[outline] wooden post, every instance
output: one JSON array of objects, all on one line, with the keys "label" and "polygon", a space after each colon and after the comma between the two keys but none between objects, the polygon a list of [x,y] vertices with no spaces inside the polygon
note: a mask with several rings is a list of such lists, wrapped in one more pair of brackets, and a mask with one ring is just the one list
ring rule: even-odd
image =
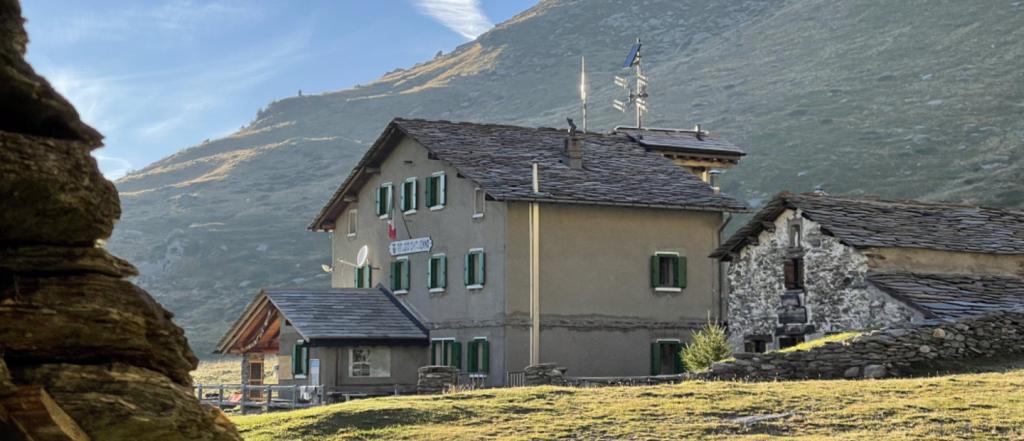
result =
[{"label": "wooden post", "polygon": [[272,389],[270,385],[266,385],[265,388],[266,395],[265,400],[266,408],[266,412],[270,412],[271,408],[272,399],[271,398],[272,393]]},{"label": "wooden post", "polygon": [[322,384],[317,386],[318,405],[324,405],[325,403],[325,390],[323,385]]},{"label": "wooden post", "polygon": [[203,386],[204,385],[200,384],[196,386],[196,389],[198,394],[198,398],[200,402],[203,402],[204,398]]},{"label": "wooden post", "polygon": [[240,414],[245,415],[246,413],[246,399],[248,391],[247,390],[247,385],[243,383],[241,387]]},{"label": "wooden post", "polygon": [[293,383],[292,387],[291,404],[291,408],[294,409],[297,407],[298,391],[298,385]]},{"label": "wooden post", "polygon": [[224,385],[220,384],[218,388],[218,408],[222,409],[223,411],[224,391]]}]

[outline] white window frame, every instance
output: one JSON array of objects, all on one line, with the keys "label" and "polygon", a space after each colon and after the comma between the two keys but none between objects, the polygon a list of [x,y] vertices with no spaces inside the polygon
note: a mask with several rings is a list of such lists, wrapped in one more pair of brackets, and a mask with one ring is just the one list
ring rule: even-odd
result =
[{"label": "white window frame", "polygon": [[[410,275],[409,280],[410,278],[410,286],[412,281],[411,272],[411,265],[409,261],[409,256],[399,256],[395,258],[395,262],[399,262],[402,261],[407,267]],[[395,290],[392,294],[407,294],[411,288],[411,286],[407,289],[403,289]],[[391,276],[394,277],[401,278],[401,273]],[[401,280],[399,280],[399,284],[401,284]]]},{"label": "white window frame", "polygon": [[411,194],[412,203],[409,205],[414,208],[408,209],[401,212],[406,215],[413,214],[417,213],[418,191],[418,177],[411,177],[404,180],[401,189],[401,199],[404,200],[408,199],[410,195],[405,194],[405,183],[412,183],[412,196]]},{"label": "white window frame", "polygon": [[[441,356],[439,361],[432,354],[430,355],[436,359],[434,360],[440,363],[444,363],[444,359],[446,354],[450,360],[452,354],[447,354],[445,351],[443,342],[448,341],[455,342],[458,340],[453,337],[446,337],[442,338],[430,338],[431,345],[430,346],[433,350],[433,342],[437,341],[443,343],[440,345],[442,358]],[[443,366],[451,366],[450,362],[449,364],[437,364]]]},{"label": "white window frame", "polygon": [[[360,362],[360,364],[364,363],[367,364],[368,370],[368,375],[364,376],[358,376],[354,375],[354,367],[356,363],[354,360],[354,352],[358,349],[364,349],[368,350],[370,356],[374,352],[374,348],[379,346],[368,346],[365,345],[361,346],[357,346],[349,348],[349,355],[348,376],[351,378],[389,378],[393,377],[390,360],[390,354],[388,354],[389,361],[387,370],[388,374],[387,376],[376,376],[372,375],[373,367],[370,362]],[[384,349],[390,351],[390,348],[384,347]]]},{"label": "white window frame", "polygon": [[[445,280],[441,287],[429,287],[429,279],[428,282],[428,293],[439,293],[447,291],[447,280]],[[435,258],[439,258],[446,259],[446,253],[435,253],[437,254],[432,254],[428,260],[428,271],[430,271],[429,266],[434,259]],[[446,261],[445,276],[447,279],[447,263]]]},{"label": "white window frame", "polygon": [[386,208],[384,214],[379,215],[379,219],[391,219],[394,209],[393,204],[394,186],[392,182],[385,182],[379,186],[377,192],[381,188],[387,188],[386,201],[385,200]]},{"label": "white window frame", "polygon": [[437,211],[442,209],[446,206],[447,196],[447,183],[446,172],[442,171],[432,173],[431,177],[441,177],[438,180],[438,186],[435,191],[438,204],[429,207],[429,211]]},{"label": "white window frame", "polygon": [[[483,218],[485,214],[486,198],[486,194],[481,187],[476,187],[474,191],[474,201],[473,199],[474,213],[471,217],[475,219]],[[477,207],[477,203],[478,199],[480,201],[480,205],[481,206]]]},{"label": "white window frame", "polygon": [[[467,285],[466,288],[468,290],[481,290],[484,288],[484,284],[475,283],[477,284]],[[473,254],[477,252],[484,253],[484,248],[472,248],[468,250],[468,254]],[[484,270],[486,275],[486,267]]]},{"label": "white window frame", "polygon": [[358,210],[354,208],[349,210],[348,217],[348,229],[347,238],[354,238],[357,236],[358,226]]},{"label": "white window frame", "polygon": [[[665,286],[665,287],[660,286],[653,289],[657,292],[682,292],[682,288],[678,287]],[[654,255],[657,256],[673,256],[679,259],[681,256],[679,252],[665,251],[656,251]]]}]

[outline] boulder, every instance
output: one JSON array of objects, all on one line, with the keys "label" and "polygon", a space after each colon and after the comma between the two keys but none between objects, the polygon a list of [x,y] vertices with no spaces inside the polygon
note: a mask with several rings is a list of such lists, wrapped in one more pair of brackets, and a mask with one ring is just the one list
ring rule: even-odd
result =
[{"label": "boulder", "polygon": [[860,367],[856,366],[854,366],[849,368],[844,371],[844,378],[856,378],[860,377],[861,373],[860,372]]},{"label": "boulder", "polygon": [[863,370],[863,377],[869,379],[875,379],[884,378],[887,374],[887,370],[885,366],[876,364],[865,366]]},{"label": "boulder", "polygon": [[201,405],[191,393],[190,387],[177,384],[164,375],[154,371],[120,363],[100,365],[48,364],[13,370],[15,381],[20,384],[35,384],[43,386],[66,413],[72,417],[93,440],[159,440],[174,441],[197,440],[239,440],[234,427],[229,421]]}]

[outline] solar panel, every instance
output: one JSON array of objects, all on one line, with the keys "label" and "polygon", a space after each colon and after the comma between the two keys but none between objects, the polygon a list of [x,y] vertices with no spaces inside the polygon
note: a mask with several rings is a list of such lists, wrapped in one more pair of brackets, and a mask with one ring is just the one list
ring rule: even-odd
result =
[{"label": "solar panel", "polygon": [[635,62],[641,46],[641,43],[637,42],[631,47],[629,54],[626,59],[623,66],[624,68],[628,68],[632,66]]}]

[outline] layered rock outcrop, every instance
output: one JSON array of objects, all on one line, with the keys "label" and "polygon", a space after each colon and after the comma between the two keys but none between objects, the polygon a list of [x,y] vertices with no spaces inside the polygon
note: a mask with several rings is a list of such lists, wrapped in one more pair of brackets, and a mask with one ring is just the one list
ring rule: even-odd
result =
[{"label": "layered rock outcrop", "polygon": [[74,108],[23,60],[27,39],[17,0],[0,0],[0,200],[3,204],[0,214],[0,439],[31,439],[240,440],[234,427],[218,410],[203,406],[192,396],[190,372],[199,362],[189,348],[182,330],[171,321],[172,315],[145,292],[124,278],[138,274],[132,265],[107,253],[100,245],[112,232],[121,210],[115,186],[103,177],[89,152],[101,145],[102,136],[80,120]]}]

